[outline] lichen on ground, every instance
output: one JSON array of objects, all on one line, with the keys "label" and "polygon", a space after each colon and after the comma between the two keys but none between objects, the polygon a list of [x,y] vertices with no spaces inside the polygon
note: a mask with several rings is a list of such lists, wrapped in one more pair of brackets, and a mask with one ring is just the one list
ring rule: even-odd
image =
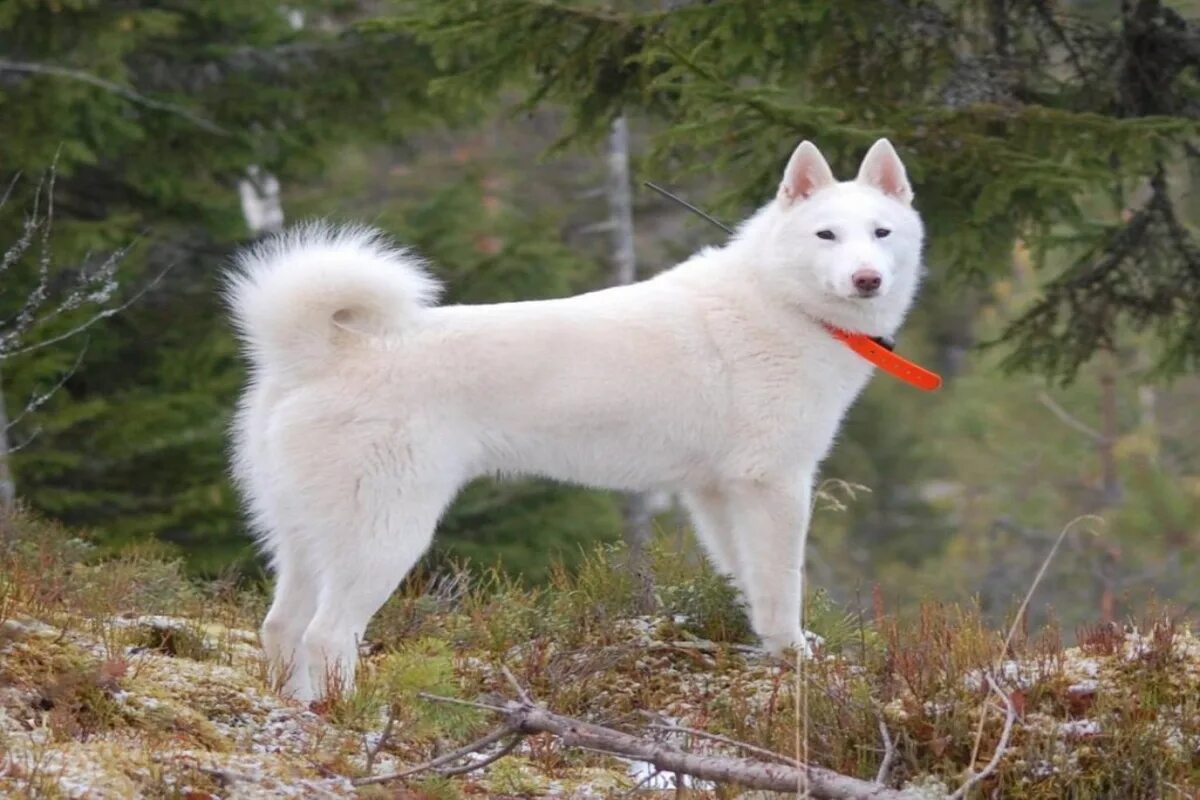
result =
[{"label": "lichen on ground", "polygon": [[[586,798],[675,796],[678,777],[596,753],[571,750],[549,735],[529,736],[507,758],[452,779],[426,772],[392,785],[355,787],[353,779],[409,768],[476,738],[497,724],[486,712],[425,699],[429,695],[467,699],[513,696],[506,668],[535,700],[553,710],[706,752],[734,753],[727,745],[662,726],[699,729],[793,756],[798,750],[816,764],[864,779],[874,778],[884,754],[882,723],[897,755],[886,782],[916,797],[943,797],[993,757],[1010,706],[1015,716],[1011,743],[974,796],[1057,798],[1194,796],[1200,789],[1200,642],[1187,626],[1163,611],[1126,626],[1100,625],[1078,631],[1076,646],[1064,648],[1053,628],[1009,643],[970,609],[929,605],[915,618],[848,615],[819,595],[810,599],[810,626],[823,637],[811,658],[795,663],[758,653],[732,589],[719,577],[664,553],[657,558],[660,614],[637,614],[635,592],[615,550],[600,551],[575,574],[557,573],[550,587],[533,591],[499,574],[445,580],[413,577],[372,623],[355,692],[306,707],[283,699],[270,688],[254,630],[266,600],[257,588],[192,584],[172,564],[146,554],[105,558],[61,531],[25,519],[11,521],[0,564],[0,796],[89,798],[526,797]],[[734,787],[687,781],[687,796],[739,797]]]}]

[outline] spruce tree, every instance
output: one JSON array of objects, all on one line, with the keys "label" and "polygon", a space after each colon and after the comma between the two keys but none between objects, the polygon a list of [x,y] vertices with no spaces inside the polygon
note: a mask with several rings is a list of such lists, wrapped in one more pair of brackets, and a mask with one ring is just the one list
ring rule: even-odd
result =
[{"label": "spruce tree", "polygon": [[[0,8],[0,113],[4,121],[0,165],[10,196],[0,212],[0,253],[19,238],[41,175],[55,165],[55,216],[48,254],[56,284],[69,283],[86,264],[124,250],[118,275],[124,298],[170,270],[128,311],[91,330],[85,358],[57,396],[13,432],[20,441],[38,434],[14,459],[17,490],[24,502],[73,524],[96,527],[113,544],[154,534],[212,554],[213,568],[249,545],[226,477],[225,432],[242,371],[217,290],[219,274],[234,247],[248,240],[236,188],[252,166],[277,175],[287,184],[314,175],[348,142],[391,139],[434,117],[424,94],[432,66],[425,50],[403,34],[353,28],[352,7],[332,0],[293,3],[200,1],[183,3],[9,3]],[[69,370],[82,342],[0,360],[10,410]],[[5,274],[0,319],[7,319],[36,285],[40,256],[30,254]],[[37,333],[49,337],[72,322],[66,318]]]},{"label": "spruce tree", "polygon": [[1196,166],[1200,108],[1200,27],[1160,0],[1097,4],[997,0],[873,0],[782,2],[611,3],[528,0],[449,0],[409,4],[410,13],[375,26],[416,32],[434,51],[443,74],[436,85],[445,97],[474,96],[516,86],[529,106],[551,101],[570,109],[572,122],[562,141],[598,139],[617,115],[633,109],[649,116],[656,133],[651,161],[661,170],[715,176],[725,190],[710,203],[740,213],[770,196],[786,154],[800,138],[817,141],[841,175],[847,175],[873,138],[889,136],[905,157],[929,231],[931,267],[958,278],[979,279],[1009,270],[1014,243],[1025,242],[1044,265],[1052,255],[1070,259],[1067,268],[1046,277],[1043,296],[1002,334],[1010,367],[1031,368],[1065,380],[1128,328],[1153,330],[1161,342],[1160,365],[1178,372],[1200,357],[1200,320],[1183,300],[1200,290],[1200,251],[1179,198],[1188,193]]}]

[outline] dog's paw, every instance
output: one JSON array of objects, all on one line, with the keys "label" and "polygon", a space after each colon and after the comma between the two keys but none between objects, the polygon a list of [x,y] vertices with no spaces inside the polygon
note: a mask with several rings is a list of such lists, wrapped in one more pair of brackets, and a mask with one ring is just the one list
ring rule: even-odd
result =
[{"label": "dog's paw", "polygon": [[804,658],[810,658],[814,656],[817,650],[823,646],[825,641],[822,637],[810,631],[800,629],[784,634],[770,634],[762,636],[762,648],[767,654],[778,657],[793,652]]}]

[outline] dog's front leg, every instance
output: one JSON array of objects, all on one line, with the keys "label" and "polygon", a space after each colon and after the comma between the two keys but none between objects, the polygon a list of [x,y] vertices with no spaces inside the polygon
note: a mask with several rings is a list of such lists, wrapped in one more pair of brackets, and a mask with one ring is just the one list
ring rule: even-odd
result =
[{"label": "dog's front leg", "polygon": [[739,554],[740,584],[746,592],[753,626],[770,652],[777,653],[790,646],[796,646],[807,652],[807,643],[801,626],[804,552],[810,516],[812,474],[806,474],[785,482],[741,482],[728,488],[731,515]]}]

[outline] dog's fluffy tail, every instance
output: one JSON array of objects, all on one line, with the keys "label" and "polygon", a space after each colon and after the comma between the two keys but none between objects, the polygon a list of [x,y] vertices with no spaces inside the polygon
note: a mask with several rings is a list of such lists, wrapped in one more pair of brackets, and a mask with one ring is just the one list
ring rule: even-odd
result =
[{"label": "dog's fluffy tail", "polygon": [[307,225],[267,240],[242,253],[227,278],[226,293],[234,321],[255,367],[280,374],[307,375],[323,372],[335,363],[344,347],[363,338],[401,334],[414,323],[422,310],[435,303],[440,287],[415,256],[388,243],[380,232],[364,228],[336,228],[320,225]]}]

